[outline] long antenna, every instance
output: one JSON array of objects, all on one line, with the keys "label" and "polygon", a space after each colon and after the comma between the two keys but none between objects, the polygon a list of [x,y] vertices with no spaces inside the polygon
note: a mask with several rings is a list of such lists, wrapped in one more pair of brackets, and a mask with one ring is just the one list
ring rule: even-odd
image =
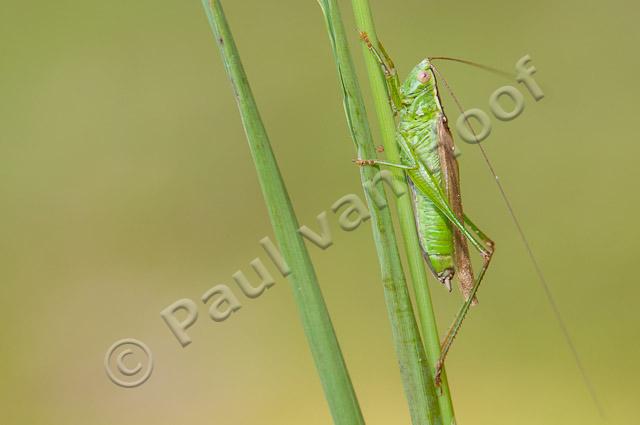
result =
[{"label": "long antenna", "polygon": [[[518,232],[522,242],[525,247],[529,258],[533,266],[538,277],[538,281],[544,292],[565,340],[570,349],[577,367],[581,375],[583,381],[602,419],[606,418],[605,411],[601,403],[590,378],[582,362],[581,358],[559,309],[558,305],[533,251],[526,235],[514,210],[503,186],[481,142],[475,145],[477,145],[490,172],[494,178],[500,193]],[[446,80],[433,64],[430,65],[432,69],[442,81],[447,90],[450,94],[461,113],[464,114],[464,109]],[[494,70],[491,68],[468,61],[461,60],[454,61],[470,64],[485,69]],[[465,122],[476,140],[478,140],[477,136],[471,124],[465,118]]]},{"label": "long antenna", "polygon": [[444,60],[461,63],[479,68],[507,78],[511,79],[515,76],[508,72],[479,63],[464,59],[445,56],[434,56],[429,58],[430,61],[439,60]]}]

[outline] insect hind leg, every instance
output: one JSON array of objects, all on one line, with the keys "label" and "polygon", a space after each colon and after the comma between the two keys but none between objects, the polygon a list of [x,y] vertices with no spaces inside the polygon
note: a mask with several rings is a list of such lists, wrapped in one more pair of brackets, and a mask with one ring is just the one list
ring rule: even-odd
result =
[{"label": "insect hind leg", "polygon": [[464,218],[465,224],[467,224],[482,241],[487,249],[480,251],[483,259],[483,265],[475,280],[473,287],[466,301],[464,302],[454,320],[441,346],[441,353],[436,365],[435,380],[436,385],[439,386],[440,382],[441,374],[445,359],[450,349],[455,338],[459,332],[462,324],[474,302],[476,294],[492,259],[495,249],[495,243],[484,233],[465,215]]},{"label": "insect hind leg", "polygon": [[495,250],[495,243],[471,221],[465,213],[464,218],[465,225],[466,223],[486,246],[489,254],[490,252],[491,256]]}]

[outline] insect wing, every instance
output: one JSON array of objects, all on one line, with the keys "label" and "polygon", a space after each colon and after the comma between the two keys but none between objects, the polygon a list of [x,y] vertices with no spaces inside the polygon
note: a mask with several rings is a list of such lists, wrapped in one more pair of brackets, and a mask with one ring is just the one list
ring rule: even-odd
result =
[{"label": "insect wing", "polygon": [[[455,150],[453,139],[447,124],[444,114],[440,114],[437,124],[438,151],[445,189],[449,203],[456,216],[462,222],[464,222],[464,217],[460,189],[459,169],[457,161],[454,154]],[[456,271],[464,298],[467,299],[474,285],[474,276],[467,241],[464,235],[453,225],[453,234]],[[476,299],[473,304],[477,303]]]}]

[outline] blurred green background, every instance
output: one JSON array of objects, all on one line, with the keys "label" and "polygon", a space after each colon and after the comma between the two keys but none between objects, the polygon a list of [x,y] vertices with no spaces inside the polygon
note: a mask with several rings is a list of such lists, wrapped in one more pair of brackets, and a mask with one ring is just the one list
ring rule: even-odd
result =
[{"label": "blurred green background", "polygon": [[[29,2],[4,0],[0,24],[0,239],[1,265],[0,424],[330,424],[330,418],[285,279],[257,299],[240,298],[244,307],[224,323],[211,322],[199,297],[216,283],[234,284],[230,276],[262,252],[257,240],[272,234],[231,92],[199,1],[83,1]],[[509,70],[523,54],[531,54],[545,98],[537,103],[525,92],[526,111],[512,122],[493,121],[493,134],[485,143],[535,249],[612,425],[638,423],[640,332],[637,303],[640,288],[634,271],[638,253],[637,134],[638,4],[630,1],[542,1],[527,3],[500,1],[372,0],[379,33],[403,75],[425,55],[459,56]],[[448,368],[459,424],[601,424],[490,176],[474,148],[459,141],[465,209],[497,242],[497,256],[475,307],[449,357]],[[315,1],[225,1],[225,7],[301,223],[317,228],[315,217],[345,193],[361,193],[322,15]],[[369,223],[348,234],[340,229],[330,212],[335,244],[325,251],[309,247],[368,425],[409,424],[392,346]],[[148,344],[155,356],[155,371],[147,383],[136,389],[117,388],[105,375],[102,356],[114,340],[134,336]],[[488,110],[488,96],[505,81],[475,69],[445,62],[440,66],[464,105]],[[194,342],[183,350],[158,315],[164,307],[185,296],[198,302],[201,317],[189,331]],[[433,283],[432,290],[442,330],[448,326],[461,300]],[[358,38],[347,1],[342,9],[355,45]],[[444,97],[453,120],[457,116],[450,98]],[[362,71],[360,49],[353,51]]]}]

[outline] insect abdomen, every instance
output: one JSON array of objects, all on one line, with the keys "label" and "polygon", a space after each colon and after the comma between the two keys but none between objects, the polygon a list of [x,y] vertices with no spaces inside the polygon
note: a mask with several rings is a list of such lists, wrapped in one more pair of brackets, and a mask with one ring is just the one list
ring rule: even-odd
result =
[{"label": "insect abdomen", "polygon": [[412,187],[414,194],[416,214],[416,220],[419,231],[420,244],[425,252],[431,267],[435,274],[439,275],[449,270],[452,272],[454,268],[452,232],[449,222],[435,206],[430,199]]},{"label": "insect abdomen", "polygon": [[[449,282],[454,273],[454,250],[451,223],[438,209],[428,197],[412,186],[416,219],[420,243],[430,267],[439,280],[449,288]],[[435,126],[435,120],[425,120],[421,125],[412,126],[413,132],[410,136],[412,150],[419,159],[420,168],[413,172],[409,172],[410,180],[428,179],[429,177],[425,170],[426,167],[436,179],[438,184],[442,187],[442,180],[440,162],[437,150],[437,136]]]}]

